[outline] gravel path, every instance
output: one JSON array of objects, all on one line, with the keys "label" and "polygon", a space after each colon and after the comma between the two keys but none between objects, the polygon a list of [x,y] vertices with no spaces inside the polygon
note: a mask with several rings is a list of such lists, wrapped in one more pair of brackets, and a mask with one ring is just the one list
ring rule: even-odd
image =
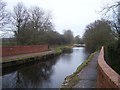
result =
[{"label": "gravel path", "polygon": [[96,53],[93,58],[88,64],[85,68],[83,68],[79,74],[78,75],[78,76],[80,80],[73,88],[96,88],[97,72],[97,62],[99,53]]}]

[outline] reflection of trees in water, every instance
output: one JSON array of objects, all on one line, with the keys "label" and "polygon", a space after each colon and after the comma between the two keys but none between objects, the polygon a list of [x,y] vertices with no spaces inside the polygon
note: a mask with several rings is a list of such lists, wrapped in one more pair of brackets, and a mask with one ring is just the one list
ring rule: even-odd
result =
[{"label": "reflection of trees in water", "polygon": [[78,47],[74,49],[75,54],[78,53],[83,53],[86,54],[84,55],[89,54],[87,50],[86,49],[82,47],[83,48],[80,47]]},{"label": "reflection of trees in water", "polygon": [[28,67],[23,68],[17,71],[16,72],[14,79],[12,80],[13,81],[8,83],[13,83],[13,85],[9,87],[19,88],[24,87],[24,88],[28,87],[31,88],[29,87],[33,88],[38,87],[43,87],[41,86],[45,83],[43,82],[50,82],[50,76],[52,75],[53,71],[52,67],[56,62],[58,60],[50,60],[46,62],[40,62]]},{"label": "reflection of trees in water", "polygon": [[38,86],[38,84],[41,84],[38,82],[41,82],[42,85],[42,81],[47,80],[50,81],[48,80],[49,78],[49,77],[53,71],[52,70],[50,65],[45,64],[41,64],[39,65],[38,63],[38,65],[27,68],[20,71],[20,73],[21,73],[23,78],[25,78],[22,80],[25,80],[27,85],[29,85],[29,84],[34,87]]},{"label": "reflection of trees in water", "polygon": [[71,55],[67,54],[63,54],[65,55],[61,56],[61,59],[62,61],[67,63],[71,61]]},{"label": "reflection of trees in water", "polygon": [[[36,62],[35,64],[28,66],[24,67],[24,66],[23,64],[23,68],[19,69],[16,68],[16,70],[13,74],[12,72],[8,77],[9,79],[8,82],[6,77],[5,77],[3,85],[4,87],[15,88],[23,88],[21,87],[26,88],[34,88],[43,87],[44,84],[52,82],[50,81],[50,77],[54,72],[54,71],[52,67],[57,61],[59,57],[54,57],[56,58],[49,60],[51,59],[44,61],[40,62]],[[72,50],[67,50],[69,51],[65,52],[66,53],[72,53]],[[12,75],[13,77],[13,78],[11,77]]]},{"label": "reflection of trees in water", "polygon": [[73,51],[73,49],[66,49],[65,48],[64,53],[65,54],[61,55],[61,60],[68,62],[72,61],[71,60],[71,56],[70,53],[74,52]]},{"label": "reflection of trees in water", "polygon": [[73,49],[69,48],[71,49],[67,49],[63,50],[63,53],[65,53],[69,54],[73,52]]},{"label": "reflection of trees in water", "polygon": [[73,51],[73,49],[68,49],[64,51],[64,54],[60,56],[60,57],[62,61],[67,63],[71,61],[71,57],[70,53],[74,52]]}]

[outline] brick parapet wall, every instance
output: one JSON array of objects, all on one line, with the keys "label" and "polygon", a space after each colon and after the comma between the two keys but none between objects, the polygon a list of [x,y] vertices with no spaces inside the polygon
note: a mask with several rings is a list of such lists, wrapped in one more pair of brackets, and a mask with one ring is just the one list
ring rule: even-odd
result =
[{"label": "brick parapet wall", "polygon": [[12,56],[24,54],[32,53],[36,53],[46,51],[48,50],[48,45],[31,45],[27,46],[2,46],[1,50],[2,48],[2,57]]},{"label": "brick parapet wall", "polygon": [[120,75],[115,72],[105,61],[104,56],[104,49],[102,46],[100,53],[98,57],[98,73],[97,84],[97,88],[120,88]]}]

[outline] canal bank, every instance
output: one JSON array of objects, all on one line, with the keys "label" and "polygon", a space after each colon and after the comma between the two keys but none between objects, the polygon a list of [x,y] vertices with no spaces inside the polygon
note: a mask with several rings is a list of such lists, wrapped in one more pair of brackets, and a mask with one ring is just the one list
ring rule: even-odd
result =
[{"label": "canal bank", "polygon": [[64,88],[96,88],[97,74],[97,62],[98,54],[100,53],[97,52],[95,52],[91,54],[88,58],[88,59],[83,62],[72,75],[66,77],[61,87],[61,89]]},{"label": "canal bank", "polygon": [[11,67],[4,69],[3,68],[3,73],[5,73],[1,76],[2,80],[2,87],[5,88],[60,88],[63,82],[65,77],[72,74],[77,68],[78,66],[84,62],[87,58],[89,54],[90,53],[87,53],[84,47],[75,47],[62,54],[50,59],[48,59],[44,61],[35,62],[31,64],[23,64],[19,66]]},{"label": "canal bank", "polygon": [[24,54],[12,56],[3,57],[3,59],[1,56],[1,60],[2,60],[0,63],[2,64],[2,68],[7,68],[8,67],[15,66],[27,63],[35,62],[40,61],[44,61],[44,60],[52,58],[61,54],[62,53],[63,53],[68,50],[72,48],[71,46],[61,46],[63,47],[58,47],[51,49],[53,50],[41,52],[40,53],[36,53]]}]

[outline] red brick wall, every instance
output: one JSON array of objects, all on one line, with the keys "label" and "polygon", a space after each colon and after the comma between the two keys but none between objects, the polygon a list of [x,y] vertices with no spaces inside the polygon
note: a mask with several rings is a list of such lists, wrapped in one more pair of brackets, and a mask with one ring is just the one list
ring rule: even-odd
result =
[{"label": "red brick wall", "polygon": [[46,51],[48,50],[48,45],[30,45],[28,46],[3,46],[2,49],[2,57],[11,56],[17,55],[30,53],[34,53]]},{"label": "red brick wall", "polygon": [[97,88],[120,88],[120,75],[118,74],[105,62],[104,57],[104,49],[103,46],[98,57],[98,73],[97,84]]}]

